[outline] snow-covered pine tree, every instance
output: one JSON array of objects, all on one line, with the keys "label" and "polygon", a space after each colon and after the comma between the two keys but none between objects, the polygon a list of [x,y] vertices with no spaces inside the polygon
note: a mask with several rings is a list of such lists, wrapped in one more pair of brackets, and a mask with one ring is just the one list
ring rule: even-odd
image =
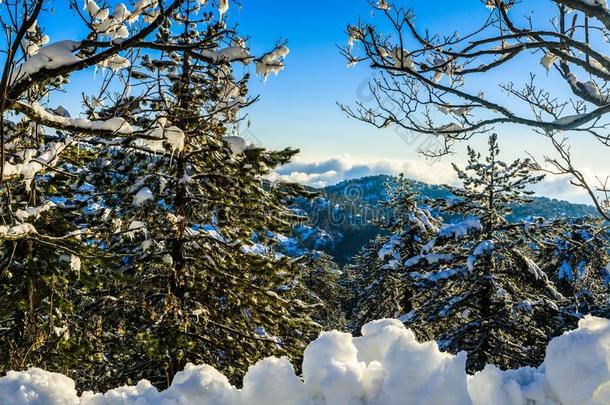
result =
[{"label": "snow-covered pine tree", "polygon": [[[76,173],[82,170],[82,156],[88,152],[78,149],[77,144],[89,136],[112,137],[131,130],[124,120],[114,117],[106,120],[74,118],[62,107],[42,106],[43,102],[54,102],[59,91],[71,93],[69,78],[75,72],[121,59],[120,53],[135,47],[146,47],[142,40],[157,29],[165,13],[171,14],[182,0],[168,4],[160,11],[157,2],[138,2],[131,15],[136,16],[144,12],[155,12],[159,18],[152,18],[143,25],[135,24],[128,31],[124,6],[118,5],[111,14],[107,8],[104,16],[86,1],[86,13],[92,18],[83,25],[89,36],[81,41],[58,40],[52,43],[40,22],[46,20],[58,6],[64,13],[71,7],[80,10],[83,3],[67,2],[52,5],[44,0],[7,0],[0,3],[0,21],[5,35],[1,60],[0,100],[0,304],[3,309],[0,319],[0,373],[33,365],[72,374],[73,366],[86,363],[90,348],[83,344],[87,323],[78,317],[79,296],[89,281],[85,265],[81,271],[81,257],[92,255],[91,248],[84,245],[81,237],[87,234],[86,225],[79,216],[81,202],[77,199]],[[114,42],[107,39],[124,39]]]},{"label": "snow-covered pine tree", "polygon": [[428,242],[419,254],[407,260],[404,265],[411,269],[414,309],[400,318],[422,338],[437,340],[442,348],[454,353],[463,350],[468,352],[467,369],[471,371],[481,370],[489,362],[505,369],[537,364],[543,360],[546,344],[550,338],[574,326],[577,319],[572,312],[562,309],[566,301],[552,281],[534,260],[537,256],[530,246],[539,236],[540,228],[524,222],[509,223],[505,218],[514,203],[527,203],[528,186],[540,181],[542,177],[531,173],[529,160],[517,160],[510,164],[499,161],[497,139],[495,135],[489,137],[489,155],[483,159],[472,148],[468,148],[469,161],[465,169],[455,168],[464,188],[449,187],[456,198],[442,203],[445,212],[463,218],[460,222],[442,225],[435,238]]},{"label": "snow-covered pine tree", "polygon": [[342,308],[342,303],[345,297],[345,288],[340,284],[341,275],[341,271],[339,267],[332,257],[325,253],[318,251],[312,251],[305,255],[300,266],[299,278],[300,284],[303,288],[302,298],[304,302],[310,302],[319,303],[317,309],[312,315],[312,319],[321,326],[321,330],[346,330],[347,327],[345,315]]},{"label": "snow-covered pine tree", "polygon": [[379,222],[380,227],[386,231],[387,236],[381,236],[369,243],[355,259],[353,264],[346,267],[345,280],[353,296],[347,308],[350,329],[358,332],[362,325],[373,320],[389,317],[395,317],[412,309],[412,293],[409,285],[405,282],[409,271],[403,264],[404,260],[415,255],[422,249],[423,245],[437,229],[437,222],[428,210],[418,206],[417,196],[407,178],[402,175],[390,179],[386,186],[387,201],[381,202],[381,207],[385,214]]},{"label": "snow-covered pine tree", "polygon": [[96,389],[146,378],[162,388],[189,362],[212,365],[237,382],[252,363],[271,354],[297,356],[317,329],[308,314],[314,310],[304,301],[299,279],[299,262],[275,254],[269,236],[286,230],[295,216],[284,204],[301,189],[290,184],[265,184],[262,177],[294,156],[296,150],[267,151],[232,133],[244,122],[239,110],[256,100],[247,96],[248,75],[241,65],[253,65],[262,77],[281,71],[288,49],[282,43],[260,58],[252,57],[244,39],[240,38],[234,28],[228,28],[228,1],[215,3],[188,0],[164,22],[154,42],[157,52],[143,52],[134,59],[126,79],[133,92],[108,108],[91,105],[91,116],[121,115],[142,129],[137,142],[100,143],[99,157],[91,162],[85,180],[90,186],[90,196],[106,209],[98,210],[96,228],[106,251],[124,257],[107,282],[94,291],[95,303],[90,316],[100,314],[103,333],[95,341],[104,358],[91,376]]},{"label": "snow-covered pine tree", "polygon": [[608,227],[604,220],[598,218],[585,217],[581,218],[563,218],[541,224],[541,239],[536,243],[537,261],[557,286],[559,291],[569,301],[562,307],[567,311],[571,311],[578,315],[592,314],[605,317],[609,315],[609,296],[608,291],[610,256],[608,252],[609,236]]}]

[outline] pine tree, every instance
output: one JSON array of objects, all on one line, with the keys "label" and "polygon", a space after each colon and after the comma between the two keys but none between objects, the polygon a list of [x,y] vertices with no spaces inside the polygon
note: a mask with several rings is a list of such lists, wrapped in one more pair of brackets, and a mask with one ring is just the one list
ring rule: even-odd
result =
[{"label": "pine tree", "polygon": [[297,150],[268,151],[247,143],[245,139],[232,134],[243,120],[240,110],[256,100],[247,96],[248,73],[240,77],[238,64],[253,65],[262,76],[281,71],[287,48],[282,44],[256,60],[234,29],[226,28],[227,15],[223,9],[220,21],[201,1],[185,1],[180,10],[164,22],[156,38],[159,52],[142,54],[132,62],[128,80],[134,93],[105,108],[93,107],[89,113],[98,116],[121,116],[143,129],[138,141],[100,147],[100,156],[92,161],[85,179],[104,210],[98,211],[96,228],[108,253],[123,257],[120,264],[94,293],[95,306],[90,317],[99,317],[103,334],[96,340],[104,357],[94,375],[96,389],[146,378],[162,388],[189,362],[213,365],[237,383],[252,363],[271,354],[298,357],[303,347],[317,330],[309,315],[316,306],[304,301],[299,279],[299,262],[275,255],[269,235],[287,230],[295,216],[286,206],[287,199],[302,191],[300,187],[287,184],[264,185],[263,177],[278,166],[287,162]]},{"label": "pine tree", "polygon": [[437,339],[442,348],[454,353],[463,350],[468,352],[467,368],[471,372],[482,369],[488,362],[503,368],[515,368],[526,365],[537,365],[544,359],[544,352],[549,339],[575,326],[578,317],[566,307],[569,303],[550,278],[536,262],[537,254],[536,242],[544,241],[546,229],[540,224],[523,222],[509,223],[506,219],[512,204],[528,202],[528,187],[542,178],[531,173],[529,160],[517,160],[509,164],[500,161],[496,135],[489,138],[489,154],[484,160],[472,148],[468,148],[469,161],[465,169],[455,168],[464,188],[449,188],[456,199],[444,203],[444,212],[464,218],[459,223],[443,225],[434,239],[430,240],[419,254],[407,260],[404,264],[412,270],[411,277],[414,290],[414,309],[400,318],[424,339]]},{"label": "pine tree", "polygon": [[[53,195],[58,192],[63,193],[70,191],[71,178],[60,173],[55,173],[26,182],[21,179],[5,180],[0,193],[0,203],[3,207],[1,217],[5,227],[10,229],[6,236],[0,239],[0,304],[3,309],[0,321],[0,373],[12,370],[19,370],[33,365],[43,367],[49,370],[70,373],[83,349],[78,343],[79,335],[85,333],[83,325],[77,322],[74,310],[78,303],[79,290],[88,278],[88,272],[81,264],[81,256],[92,254],[91,250],[75,237],[79,232],[74,226],[77,219],[76,206],[53,203]],[[32,234],[20,234],[21,230]],[[22,141],[28,138],[20,135]],[[24,119],[20,124],[30,120]]]},{"label": "pine tree", "polygon": [[559,292],[568,300],[564,306],[565,310],[571,311],[576,315],[591,314],[604,317],[608,315],[608,283],[610,279],[608,268],[610,261],[610,256],[607,248],[610,236],[607,226],[601,218],[584,217],[582,218],[564,218],[544,223],[543,238],[536,245],[537,261],[558,287]]},{"label": "pine tree", "polygon": [[[0,305],[3,309],[0,319],[0,373],[35,366],[72,375],[72,370],[87,353],[87,348],[81,344],[81,338],[88,333],[86,325],[81,322],[76,311],[82,291],[90,280],[87,266],[81,263],[81,256],[93,255],[92,249],[83,243],[86,227],[79,215],[84,205],[75,198],[65,198],[75,194],[78,188],[74,172],[80,169],[81,158],[86,152],[78,150],[70,134],[52,130],[40,115],[67,117],[67,111],[41,108],[39,103],[63,90],[68,80],[68,72],[63,76],[32,80],[30,88],[19,97],[16,106],[36,106],[36,114],[13,114],[15,123],[7,118],[3,110],[0,120],[2,129],[0,193]],[[8,83],[6,91],[19,85],[18,75],[31,60],[35,60],[37,53],[49,40],[35,20],[26,31],[21,43],[21,53],[4,61],[14,73]],[[26,24],[27,20],[41,11],[32,11],[32,4],[25,4],[14,17],[13,24]]]},{"label": "pine tree", "polygon": [[[73,116],[63,107],[52,106],[58,93],[74,91],[67,85],[72,73],[100,67],[112,69],[104,75],[101,93],[111,84],[106,78],[122,76],[119,71],[129,65],[128,55],[135,49],[157,49],[157,45],[146,40],[169,15],[173,15],[184,0],[161,3],[155,0],[135,2],[130,12],[122,2],[104,2],[100,8],[94,0],[86,0],[82,11],[82,4],[72,0],[55,5],[43,0],[1,1],[0,20],[5,32],[0,83],[0,303],[4,307],[0,320],[0,372],[34,366],[63,372],[77,378],[82,375],[92,378],[92,364],[104,356],[92,338],[102,334],[87,313],[93,306],[88,292],[99,285],[106,266],[111,265],[87,219],[91,212],[100,209],[88,196],[90,186],[79,181],[86,176],[86,162],[95,158],[96,150],[92,146],[100,142],[113,143],[137,138],[138,132],[124,119],[114,114],[103,116]],[[53,43],[39,22],[55,11],[55,7],[79,10],[74,16],[85,35],[78,41],[53,38]]]},{"label": "pine tree", "polygon": [[405,280],[408,276],[402,263],[406,259],[413,256],[421,250],[425,242],[437,228],[436,221],[428,210],[418,206],[417,194],[413,192],[409,181],[401,175],[390,180],[385,187],[388,199],[381,204],[384,215],[378,225],[390,235],[379,237],[367,245],[361,254],[354,259],[354,264],[347,266],[345,280],[353,292],[355,304],[347,306],[350,328],[357,333],[365,323],[378,319],[389,317],[395,317],[412,309],[412,292]]},{"label": "pine tree", "polygon": [[300,283],[303,287],[303,293],[302,298],[304,302],[311,302],[318,303],[318,307],[312,315],[312,319],[320,325],[321,329],[325,331],[336,330],[344,331],[347,327],[345,315],[342,308],[342,303],[345,297],[345,289],[340,282],[342,273],[340,269],[331,256],[319,251],[313,251],[306,254],[301,264],[300,279]]}]

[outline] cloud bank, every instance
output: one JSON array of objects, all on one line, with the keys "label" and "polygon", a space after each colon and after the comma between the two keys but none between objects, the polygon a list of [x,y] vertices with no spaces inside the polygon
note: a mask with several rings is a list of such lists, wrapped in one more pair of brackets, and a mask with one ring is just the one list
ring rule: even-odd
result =
[{"label": "cloud bank", "polygon": [[422,160],[412,160],[402,161],[385,159],[377,160],[361,160],[348,155],[344,155],[321,161],[307,161],[298,159],[276,170],[270,177],[275,180],[294,181],[314,187],[323,187],[335,184],[344,180],[383,174],[396,175],[403,173],[411,178],[432,184],[451,184],[456,181],[456,177],[450,164],[445,162],[437,162]]},{"label": "cloud bank", "polygon": [[[454,171],[450,163],[444,160],[438,161],[432,161],[423,159],[402,161],[389,159],[367,160],[358,159],[349,155],[343,155],[320,161],[298,159],[277,169],[269,176],[271,180],[277,180],[295,182],[318,188],[333,185],[342,181],[357,178],[382,174],[393,175],[404,173],[407,177],[430,184],[440,184],[459,185]],[[572,185],[569,176],[547,176],[542,182],[534,186],[533,190],[539,195],[573,202],[590,204],[590,200],[585,191]],[[594,180],[595,176],[591,170],[587,170],[588,178]]]}]

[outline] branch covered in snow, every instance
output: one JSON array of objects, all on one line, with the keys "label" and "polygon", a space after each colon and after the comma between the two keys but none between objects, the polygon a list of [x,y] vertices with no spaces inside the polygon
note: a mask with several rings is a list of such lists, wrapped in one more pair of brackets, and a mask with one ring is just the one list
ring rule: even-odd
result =
[{"label": "branch covered in snow", "polygon": [[[379,128],[394,125],[402,129],[436,136],[441,141],[423,153],[435,156],[449,153],[455,142],[489,131],[498,124],[518,124],[526,126],[548,138],[562,136],[567,131],[592,137],[606,146],[610,146],[608,115],[610,111],[610,58],[604,45],[610,28],[610,14],[606,0],[546,0],[540,6],[509,0],[487,0],[488,14],[481,5],[480,23],[469,32],[431,33],[423,27],[416,26],[416,12],[400,5],[399,1],[388,5],[371,2],[377,20],[370,23],[364,22],[347,27],[348,43],[342,49],[349,65],[365,61],[378,74],[370,81],[367,94],[353,105],[342,105],[348,115]],[[521,71],[523,66],[516,66],[526,58],[534,58],[528,68],[531,78],[522,86],[517,86],[510,77],[496,84],[511,100],[494,95],[479,86],[479,78],[493,71],[511,67]],[[576,168],[564,169],[568,163],[560,155],[561,168],[554,164],[560,173],[574,176],[578,185],[586,189],[597,199],[608,190],[603,188],[600,196],[595,187],[579,178]],[[549,88],[539,77],[555,74],[562,80],[571,98],[561,99],[554,88]],[[555,24],[537,20],[534,12],[523,21],[514,16],[529,14],[532,9],[545,6],[556,13]],[[605,204],[601,201],[595,201],[599,208]],[[386,21],[378,24],[378,15]],[[556,148],[560,141],[551,141]],[[558,152],[563,156],[565,149]]]},{"label": "branch covered in snow", "polygon": [[[6,89],[0,89],[6,94],[9,105],[20,98],[23,93],[34,85],[59,76],[65,76],[73,72],[103,63],[121,52],[141,44],[145,38],[159,27],[165,18],[177,10],[185,0],[176,0],[152,18],[149,23],[136,33],[130,36],[123,23],[127,21],[130,14],[123,3],[117,4],[109,17],[107,12],[102,16],[94,14],[93,19],[97,19],[103,27],[94,24],[93,27],[98,34],[111,34],[112,41],[100,52],[87,57],[80,57],[73,53],[87,47],[87,42],[61,41],[46,46],[21,64],[5,71],[14,71],[9,78],[7,73]],[[86,8],[90,13],[94,10],[91,5],[95,3],[89,0],[86,4]],[[5,61],[5,67],[13,63],[14,59],[10,58]],[[142,2],[138,2],[139,7],[143,7]],[[5,110],[6,106],[0,110]]]},{"label": "branch covered in snow", "polygon": [[27,104],[23,102],[17,102],[13,105],[15,110],[26,115],[36,123],[60,130],[82,133],[102,135],[126,135],[131,134],[135,131],[130,124],[122,118],[116,117],[105,120],[91,120],[83,118],[75,118],[65,117],[49,111],[36,103]]},{"label": "branch covered in snow", "polygon": [[6,240],[11,241],[33,238],[44,240],[55,241],[70,239],[79,239],[84,232],[80,230],[74,231],[62,236],[54,237],[40,234],[34,226],[30,223],[23,223],[12,226],[8,226],[0,225],[0,241]]},{"label": "branch covered in snow", "polygon": [[6,161],[4,163],[2,173],[2,180],[16,177],[22,178],[29,190],[29,185],[36,175],[47,167],[55,165],[60,155],[66,148],[72,144],[72,138],[69,137],[61,141],[47,143],[41,150],[31,149],[26,149],[20,152],[20,159],[14,162]]},{"label": "branch covered in snow", "polygon": [[9,227],[7,226],[0,226],[0,240],[14,240],[23,239],[29,236],[37,234],[37,232],[33,225],[28,223],[23,223],[25,224],[21,224]]}]

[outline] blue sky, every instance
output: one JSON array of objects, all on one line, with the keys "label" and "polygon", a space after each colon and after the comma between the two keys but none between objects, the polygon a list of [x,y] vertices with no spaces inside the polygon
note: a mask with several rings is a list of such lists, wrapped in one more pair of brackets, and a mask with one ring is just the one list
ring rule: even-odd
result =
[{"label": "blue sky", "polygon": [[[365,0],[308,1],[251,0],[242,2],[241,6],[231,2],[230,22],[239,24],[241,34],[251,36],[250,46],[256,55],[273,47],[277,40],[287,40],[291,51],[286,61],[286,69],[277,77],[270,77],[267,83],[256,77],[252,78],[251,91],[261,96],[261,101],[249,109],[252,125],[250,131],[264,146],[271,148],[296,147],[302,150],[298,160],[310,162],[340,162],[337,176],[327,176],[329,183],[354,173],[366,173],[366,167],[377,167],[371,173],[385,170],[390,172],[409,167],[425,180],[442,182],[450,175],[449,161],[462,161],[465,145],[458,146],[456,155],[436,165],[429,165],[416,151],[418,145],[404,143],[391,129],[379,130],[345,116],[337,107],[336,102],[352,103],[361,95],[363,84],[369,80],[371,71],[364,65],[348,68],[337,47],[346,43],[345,26],[361,19],[382,23],[381,15],[372,14],[369,6]],[[401,0],[416,11],[418,27],[425,27],[432,32],[451,33],[456,30],[466,32],[488,14],[480,0],[441,0],[434,2],[422,0]],[[528,151],[539,157],[549,150],[544,139],[524,127],[505,126],[496,128],[500,136],[501,146],[507,158],[522,157]],[[583,163],[589,171],[602,174],[610,173],[610,167],[605,161],[603,150],[590,141],[579,141],[574,151],[578,163]],[[43,21],[52,40],[60,38],[79,39],[81,32],[74,29],[79,25],[70,23],[72,12],[62,11]],[[510,78],[518,83],[526,79],[512,64],[508,71],[501,71],[479,78],[481,88],[485,88],[487,94],[502,97],[495,85]],[[542,24],[548,21],[549,0],[530,0],[516,11],[518,17],[531,10],[537,10],[533,20]],[[559,88],[564,85],[553,75],[548,76],[538,63],[540,56],[535,55],[519,62],[518,66],[531,65],[548,86]],[[555,196],[579,200],[567,186],[567,181],[555,181],[553,187],[542,192]],[[91,72],[74,76],[72,85],[86,92],[95,86]],[[81,100],[70,98],[61,102],[76,109]],[[475,146],[484,147],[485,138],[472,140]]]},{"label": "blue sky", "polygon": [[[347,69],[345,60],[339,53],[336,46],[346,44],[345,25],[355,23],[359,18],[383,24],[382,16],[373,14],[365,0],[342,0],[331,2],[310,2],[306,8],[301,2],[278,2],[262,0],[245,4],[238,17],[242,30],[254,35],[252,46],[256,50],[259,46],[272,43],[276,38],[287,38],[291,50],[286,69],[279,77],[270,78],[265,84],[256,81],[252,88],[261,95],[261,102],[251,109],[253,133],[269,147],[297,146],[302,150],[300,160],[321,162],[319,172],[308,165],[310,172],[319,174],[325,164],[342,162],[346,177],[353,173],[363,173],[362,166],[373,167],[371,174],[392,167],[411,168],[417,176],[430,181],[446,181],[449,161],[463,161],[465,145],[458,146],[456,155],[436,165],[430,165],[416,152],[417,146],[404,143],[392,129],[380,130],[346,117],[336,106],[337,101],[349,104],[358,98],[371,73],[366,64]],[[410,0],[402,2],[415,10],[417,17],[416,25],[432,31],[449,34],[456,30],[465,33],[486,17],[488,11],[479,0],[441,1]],[[541,79],[545,86],[567,92],[565,85],[556,75],[547,73],[538,63],[541,54],[521,59],[507,68],[479,78],[480,86],[489,95],[506,98],[497,88],[497,84],[512,79],[518,84],[528,79],[526,66],[531,67]],[[551,151],[544,139],[523,126],[502,126],[497,128],[505,158],[524,157],[527,151],[538,158]],[[604,175],[610,172],[603,149],[590,140],[579,140],[573,149],[576,161],[590,171]],[[544,0],[529,0],[526,4],[515,10],[513,16],[518,19],[533,10],[534,23],[548,26],[550,13],[549,2]],[[563,179],[550,179],[539,191],[545,194],[578,201],[587,201]],[[483,149],[487,139],[480,137],[470,143]]]},{"label": "blue sky", "polygon": [[[365,0],[342,0],[331,2],[310,2],[306,8],[299,2],[277,2],[263,0],[244,5],[239,18],[242,31],[254,33],[252,44],[254,49],[270,44],[277,38],[287,38],[291,51],[285,71],[277,78],[272,78],[263,85],[259,82],[252,88],[263,96],[261,102],[251,110],[256,134],[269,146],[277,147],[291,145],[300,147],[304,158],[320,159],[345,153],[368,159],[402,159],[414,156],[413,146],[405,145],[392,131],[388,134],[346,117],[337,107],[336,102],[350,103],[358,99],[366,82],[370,79],[371,72],[365,65],[347,69],[345,60],[338,50],[337,45],[344,45],[347,40],[345,28],[348,23],[355,23],[360,18],[383,21],[381,15],[371,18],[371,10]],[[443,14],[433,12],[429,2],[419,0],[408,2],[422,12],[418,17],[422,23],[429,22],[435,24],[431,28],[442,27],[449,23],[448,16],[461,20],[468,18],[472,11],[482,9],[478,0],[467,2],[472,7],[463,7],[456,1],[444,1]]]}]

